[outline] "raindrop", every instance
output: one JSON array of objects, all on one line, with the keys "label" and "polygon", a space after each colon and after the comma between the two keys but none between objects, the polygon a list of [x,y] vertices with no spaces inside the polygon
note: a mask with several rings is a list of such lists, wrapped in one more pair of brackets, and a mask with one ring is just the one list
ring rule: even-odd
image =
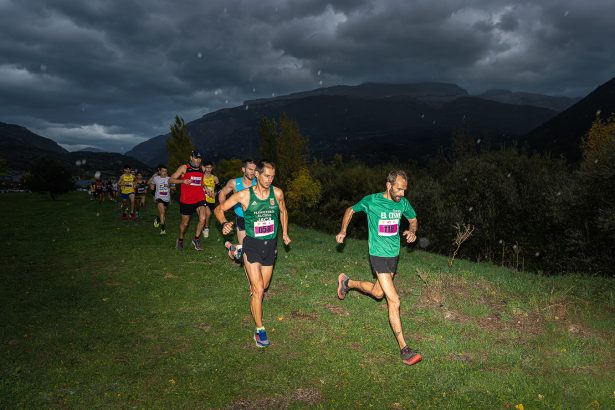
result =
[{"label": "raindrop", "polygon": [[278,13],[279,12],[279,8],[277,6],[274,10],[275,13]]},{"label": "raindrop", "polygon": [[465,177],[464,180],[464,182],[467,182],[467,177]]},{"label": "raindrop", "polygon": [[602,115],[601,114],[601,110],[597,110],[596,112],[596,116]]},{"label": "raindrop", "polygon": [[256,89],[254,88],[253,87],[252,92],[255,93]]},{"label": "raindrop", "polygon": [[501,244],[504,242],[500,239],[498,243]]},{"label": "raindrop", "polygon": [[317,73],[318,76],[322,75],[321,74],[321,70],[318,70]]},{"label": "raindrop", "polygon": [[97,211],[96,216],[99,217],[100,215],[99,211],[98,213]]},{"label": "raindrop", "polygon": [[559,196],[561,195],[561,191],[558,191],[556,195]]},{"label": "raindrop", "polygon": [[598,163],[598,159],[595,159],[594,162],[596,165]]},{"label": "raindrop", "polygon": [[248,110],[249,108],[249,107],[247,104],[245,107],[246,112]]},{"label": "raindrop", "polygon": [[82,104],[81,107],[81,111],[84,112],[85,112],[86,108],[84,104]]},{"label": "raindrop", "polygon": [[435,121],[434,119],[432,123],[435,125],[436,123],[436,119]]},{"label": "raindrop", "polygon": [[481,139],[480,138],[476,140],[476,143],[479,144],[481,143]]},{"label": "raindrop", "polygon": [[76,166],[80,166],[81,165],[81,161],[80,160],[76,160],[75,163]]},{"label": "raindrop", "polygon": [[84,159],[81,161],[82,165],[85,165],[86,163],[86,159]]},{"label": "raindrop", "polygon": [[517,249],[517,245],[513,245],[513,247],[512,248],[516,250]]},{"label": "raindrop", "polygon": [[511,173],[508,173],[507,176],[509,179],[511,177]]},{"label": "raindrop", "polygon": [[469,207],[468,210],[469,211],[471,212],[473,209],[473,207]]},{"label": "raindrop", "polygon": [[272,97],[274,97],[276,96],[275,92],[272,92],[271,96],[272,94]]},{"label": "raindrop", "polygon": [[228,102],[228,99],[225,99],[225,104],[228,104],[229,100]]},{"label": "raindrop", "polygon": [[66,232],[70,232],[70,228],[67,227],[66,230]]},{"label": "raindrop", "polygon": [[564,16],[568,16],[569,15],[569,11],[567,9],[564,13]]},{"label": "raindrop", "polygon": [[424,114],[421,114],[421,119],[422,119],[426,116]]},{"label": "raindrop", "polygon": [[40,70],[44,72],[47,70],[47,66],[45,64],[41,64],[40,66]]},{"label": "raindrop", "polygon": [[430,242],[428,238],[424,237],[423,237],[419,239],[419,246],[422,248],[427,248],[429,246]]},{"label": "raindrop", "polygon": [[536,257],[540,256],[540,252],[536,252],[535,254],[535,258]]},{"label": "raindrop", "polygon": [[215,94],[216,96],[221,94],[222,91],[220,89],[216,89],[214,92],[214,96]]},{"label": "raindrop", "polygon": [[202,59],[203,56],[202,52],[198,52],[196,56],[197,56],[198,59]]},{"label": "raindrop", "polygon": [[323,82],[321,79],[319,82],[319,85],[322,85],[323,83]]}]

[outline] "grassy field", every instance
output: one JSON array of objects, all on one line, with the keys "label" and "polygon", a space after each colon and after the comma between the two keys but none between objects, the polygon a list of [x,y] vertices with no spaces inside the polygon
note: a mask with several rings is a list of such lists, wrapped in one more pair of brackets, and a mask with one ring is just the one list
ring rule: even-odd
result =
[{"label": "grassy field", "polygon": [[147,209],[143,223],[120,222],[116,204],[97,205],[80,192],[52,201],[34,194],[1,194],[0,211],[3,216],[1,246],[0,408],[300,408],[304,407],[351,408],[615,408],[615,279],[572,276],[547,277],[515,272],[492,265],[458,261],[448,274],[445,257],[403,247],[396,285],[402,297],[402,317],[407,341],[425,357],[417,366],[404,366],[388,323],[386,303],[351,292],[343,302],[336,298],[336,275],[342,270],[354,278],[370,279],[366,241],[349,239],[343,250],[337,249],[333,236],[291,226],[292,249],[280,248],[271,288],[266,295],[264,317],[272,345],[267,349],[257,349],[252,339],[253,324],[249,313],[247,284],[243,271],[227,259],[220,234],[214,230],[200,253],[190,247],[178,252],[174,248],[179,206],[171,206],[166,238],[152,227],[153,209]]}]

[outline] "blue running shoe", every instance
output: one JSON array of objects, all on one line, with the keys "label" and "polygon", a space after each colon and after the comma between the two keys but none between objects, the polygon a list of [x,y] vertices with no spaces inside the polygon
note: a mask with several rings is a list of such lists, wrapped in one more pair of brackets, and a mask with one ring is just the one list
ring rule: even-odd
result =
[{"label": "blue running shoe", "polygon": [[270,343],[267,337],[266,332],[264,328],[260,329],[257,329],[254,334],[254,338],[257,347],[262,348],[269,347]]}]

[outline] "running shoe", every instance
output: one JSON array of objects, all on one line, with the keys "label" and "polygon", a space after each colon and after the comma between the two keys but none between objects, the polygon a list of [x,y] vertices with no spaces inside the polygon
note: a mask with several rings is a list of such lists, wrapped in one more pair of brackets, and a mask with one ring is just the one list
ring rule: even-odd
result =
[{"label": "running shoe", "polygon": [[228,254],[229,258],[233,259],[237,259],[237,250],[236,246],[231,243],[230,241],[226,241],[224,245],[228,250]]},{"label": "running shoe", "polygon": [[199,251],[203,251],[203,247],[201,246],[200,241],[199,239],[193,239],[192,242],[193,247],[194,245],[195,250]]},{"label": "running shoe", "polygon": [[401,358],[403,363],[407,365],[413,365],[421,361],[422,360],[422,356],[408,347],[408,346],[403,347],[400,352]]},{"label": "running shoe", "polygon": [[270,343],[267,337],[266,332],[264,328],[255,331],[254,335],[254,339],[257,347],[262,348],[269,347]]},{"label": "running shoe", "polygon": [[349,279],[344,273],[340,273],[338,276],[338,285],[337,294],[339,299],[342,300],[344,299],[346,295],[349,290],[348,283]]},{"label": "running shoe", "polygon": [[155,219],[153,224],[154,228],[158,228],[160,225],[157,217],[156,219]]},{"label": "running shoe", "polygon": [[166,230],[162,229],[160,232],[160,235],[166,235]]},{"label": "running shoe", "polygon": [[209,228],[204,228],[203,231],[203,236],[204,238],[208,238],[209,236]]},{"label": "running shoe", "polygon": [[176,249],[181,250],[183,250],[184,246],[183,244],[183,240],[180,240],[179,237],[176,241]]}]

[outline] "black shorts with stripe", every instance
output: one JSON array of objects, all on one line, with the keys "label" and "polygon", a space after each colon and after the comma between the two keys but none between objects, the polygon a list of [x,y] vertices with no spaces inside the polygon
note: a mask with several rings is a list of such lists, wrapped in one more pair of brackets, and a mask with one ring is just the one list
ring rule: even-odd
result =
[{"label": "black shorts with stripe", "polygon": [[399,256],[393,257],[384,257],[369,255],[370,262],[371,264],[372,270],[375,274],[382,273],[389,273],[394,274],[397,272],[397,268]]},{"label": "black shorts with stripe", "polygon": [[249,236],[246,236],[243,241],[243,251],[249,263],[259,263],[263,266],[273,266],[277,255],[277,238],[266,240],[257,239]]}]

